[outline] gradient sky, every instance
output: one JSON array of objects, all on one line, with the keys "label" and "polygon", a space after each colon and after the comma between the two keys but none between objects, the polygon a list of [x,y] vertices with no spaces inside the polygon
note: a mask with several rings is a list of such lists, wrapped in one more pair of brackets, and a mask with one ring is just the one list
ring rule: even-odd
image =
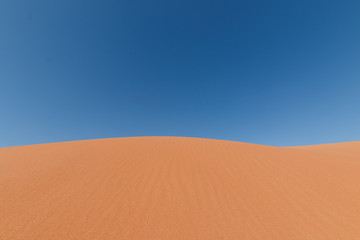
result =
[{"label": "gradient sky", "polygon": [[279,1],[257,0],[212,1],[186,0],[170,1],[120,0],[63,0],[59,1],[41,0],[0,0],[0,147],[63,141],[99,138],[138,136],[183,136],[222,139],[280,146],[315,144],[360,140],[360,1],[326,0]]}]

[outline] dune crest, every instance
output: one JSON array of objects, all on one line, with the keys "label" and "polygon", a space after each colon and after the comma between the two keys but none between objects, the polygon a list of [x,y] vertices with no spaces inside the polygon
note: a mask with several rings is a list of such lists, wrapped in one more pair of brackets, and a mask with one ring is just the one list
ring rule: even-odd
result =
[{"label": "dune crest", "polygon": [[223,239],[312,240],[347,239],[360,239],[360,142],[318,145],[299,147],[275,147],[220,140],[172,137],[136,137],[56,143],[4,148],[0,148],[0,240],[49,240],[56,239],[79,240],[130,239],[134,240],[165,239]]}]

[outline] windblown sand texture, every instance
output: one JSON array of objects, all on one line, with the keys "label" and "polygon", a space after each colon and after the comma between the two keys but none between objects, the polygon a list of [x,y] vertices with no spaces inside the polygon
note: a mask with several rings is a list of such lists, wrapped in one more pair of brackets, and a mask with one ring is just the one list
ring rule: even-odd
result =
[{"label": "windblown sand texture", "polygon": [[184,240],[191,239],[212,240],[256,240],[360,240],[360,142],[333,144],[299,147],[275,147],[219,140],[171,137],[136,137],[127,138],[79,141],[4,148],[0,148],[0,240],[7,240]]}]

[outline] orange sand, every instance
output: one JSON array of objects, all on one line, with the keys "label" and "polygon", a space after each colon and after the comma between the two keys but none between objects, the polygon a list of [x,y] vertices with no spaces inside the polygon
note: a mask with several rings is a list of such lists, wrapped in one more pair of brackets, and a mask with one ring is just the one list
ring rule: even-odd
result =
[{"label": "orange sand", "polygon": [[275,240],[333,240],[337,239],[348,240],[360,240],[360,142],[284,148],[218,140],[169,137],[142,137],[68,142],[5,148],[0,149],[0,240],[7,240],[146,240],[185,240],[190,239],[213,240],[242,239]]}]

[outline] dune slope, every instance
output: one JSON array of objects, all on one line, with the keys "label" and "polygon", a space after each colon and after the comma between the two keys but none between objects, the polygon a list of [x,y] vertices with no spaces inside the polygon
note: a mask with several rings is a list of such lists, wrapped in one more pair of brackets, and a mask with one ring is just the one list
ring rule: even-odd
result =
[{"label": "dune slope", "polygon": [[139,137],[68,142],[4,148],[0,149],[0,240],[49,240],[56,239],[79,240],[130,239],[134,240],[165,239],[268,239],[302,239],[342,239],[351,240],[360,239],[360,142],[299,147],[275,147],[219,140],[171,137]]}]

